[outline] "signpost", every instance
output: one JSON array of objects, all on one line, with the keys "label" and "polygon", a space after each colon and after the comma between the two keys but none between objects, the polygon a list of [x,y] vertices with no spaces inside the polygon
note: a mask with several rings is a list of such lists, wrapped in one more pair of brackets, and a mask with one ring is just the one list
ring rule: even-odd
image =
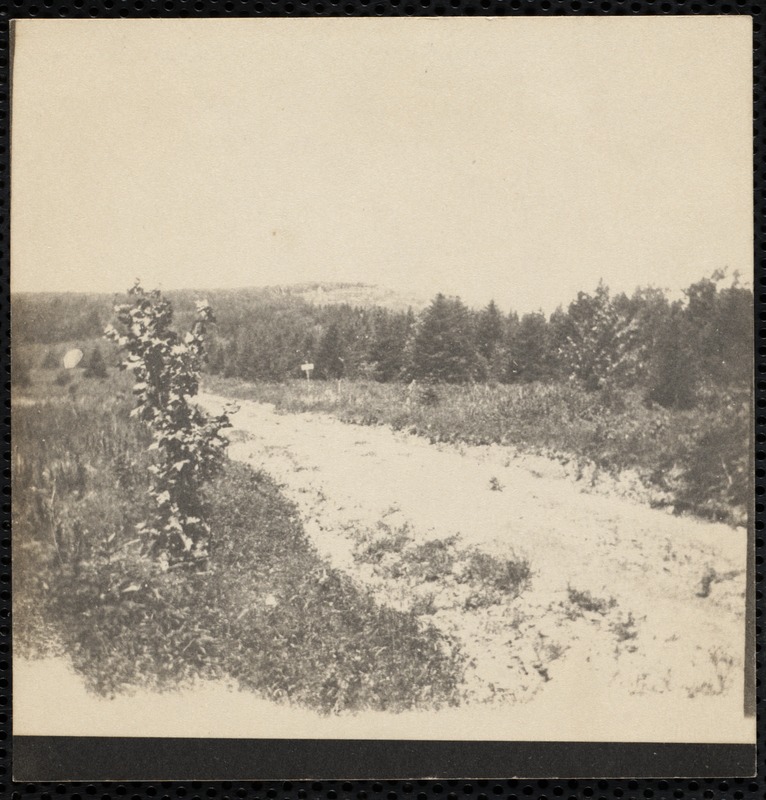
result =
[{"label": "signpost", "polygon": [[311,374],[314,368],[314,363],[305,363],[301,365],[301,370],[305,372],[307,381],[310,381]]}]

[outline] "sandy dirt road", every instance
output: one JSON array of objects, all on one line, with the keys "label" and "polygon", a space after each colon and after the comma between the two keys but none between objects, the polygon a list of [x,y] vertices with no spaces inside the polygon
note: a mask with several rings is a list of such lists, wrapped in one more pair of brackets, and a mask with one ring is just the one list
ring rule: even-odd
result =
[{"label": "sandy dirt road", "polygon": [[[613,495],[587,493],[553,461],[517,454],[512,448],[433,445],[420,438],[381,427],[354,427],[322,414],[276,414],[270,405],[244,401],[232,419],[230,456],[271,474],[298,508],[307,532],[322,555],[369,587],[381,602],[413,610],[452,638],[467,656],[466,700],[494,705],[540,703],[592,709],[642,701],[660,708],[674,702],[688,714],[714,705],[737,730],[742,730],[742,671],[744,647],[745,531],[651,509]],[[528,562],[532,575],[522,591],[476,601],[475,588],[460,578],[471,553],[491,554],[498,562]],[[432,572],[413,569],[429,541],[448,542]],[[206,394],[202,402],[212,409],[226,404],[226,399]]]},{"label": "sandy dirt road", "polygon": [[[308,709],[274,704],[225,682],[209,682],[168,693],[141,691],[108,699],[90,693],[64,657],[14,663],[14,731],[44,735],[204,736],[602,741],[753,742],[756,723],[743,715],[744,606],[746,541],[744,530],[666,514],[609,494],[588,494],[555,461],[520,455],[509,448],[443,446],[385,428],[351,426],[320,414],[279,415],[270,406],[243,401],[232,419],[230,456],[271,474],[294,503],[316,547],[329,562],[369,588],[379,602],[410,609],[445,633],[466,655],[465,703],[437,712],[418,708],[397,715],[380,712],[323,716]],[[474,554],[489,554],[496,563],[527,561],[531,573],[518,592],[477,593],[479,581],[463,579]],[[228,401],[209,395],[200,398],[209,408],[219,408]],[[67,714],[50,714],[55,707],[68,708]]]}]

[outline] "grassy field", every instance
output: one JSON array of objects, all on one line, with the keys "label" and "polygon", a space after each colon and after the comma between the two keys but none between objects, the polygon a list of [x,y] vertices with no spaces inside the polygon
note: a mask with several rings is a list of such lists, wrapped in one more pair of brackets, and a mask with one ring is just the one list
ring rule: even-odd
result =
[{"label": "grassy field", "polygon": [[207,390],[235,398],[272,403],[280,412],[326,412],[348,423],[363,425],[384,425],[428,438],[431,442],[510,445],[522,451],[545,455],[571,464],[580,475],[619,474],[630,469],[650,491],[653,504],[734,524],[745,524],[752,495],[748,461],[750,405],[747,393],[710,392],[694,410],[678,411],[644,403],[638,392],[586,392],[573,385],[453,385],[411,386],[397,383],[296,381],[281,384],[253,383],[208,376],[205,382]]},{"label": "grassy field", "polygon": [[13,388],[14,641],[17,654],[32,658],[66,653],[91,689],[105,696],[134,687],[171,689],[198,678],[222,678],[270,699],[295,702],[325,712],[368,709],[397,711],[424,705],[431,707],[459,702],[464,659],[446,636],[414,615],[379,606],[363,589],[321,560],[306,537],[295,510],[269,477],[230,462],[210,492],[213,547],[205,573],[187,568],[166,570],[142,554],[135,528],[147,506],[147,431],[127,419],[132,403],[129,376],[113,374],[106,380],[85,379],[80,369],[67,381],[57,371],[36,369],[27,386]]}]

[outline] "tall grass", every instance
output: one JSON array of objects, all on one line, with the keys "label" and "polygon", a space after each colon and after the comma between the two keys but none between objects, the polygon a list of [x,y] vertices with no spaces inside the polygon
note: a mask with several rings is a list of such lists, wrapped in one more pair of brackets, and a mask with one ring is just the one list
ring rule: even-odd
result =
[{"label": "tall grass", "polygon": [[146,512],[149,461],[146,430],[126,417],[132,402],[125,379],[115,375],[106,381],[87,381],[78,370],[69,386],[57,386],[49,372],[33,371],[31,385],[13,393],[14,641],[18,651],[30,658],[50,653],[67,654],[92,691],[107,695],[135,687],[169,689],[198,678],[222,678],[271,699],[294,702],[326,712],[367,709],[403,710],[427,703],[429,707],[459,702],[464,659],[442,633],[414,616],[377,605],[369,594],[320,559],[303,532],[296,511],[267,476],[232,463],[208,490],[214,543],[206,573],[187,568],[165,570],[153,560],[142,558],[134,526]]},{"label": "tall grass", "polygon": [[364,425],[386,425],[428,438],[431,442],[462,442],[476,445],[503,444],[616,475],[628,469],[635,472],[646,487],[654,490],[655,504],[673,506],[677,510],[741,525],[746,520],[752,495],[748,463],[750,405],[748,392],[709,391],[696,409],[681,411],[646,404],[638,392],[586,392],[574,384],[476,385],[434,385],[424,386],[370,382],[320,382],[294,381],[283,384],[251,383],[211,377],[207,379],[207,389],[238,398],[273,403],[279,411],[291,412],[320,411],[334,415],[345,422]]}]

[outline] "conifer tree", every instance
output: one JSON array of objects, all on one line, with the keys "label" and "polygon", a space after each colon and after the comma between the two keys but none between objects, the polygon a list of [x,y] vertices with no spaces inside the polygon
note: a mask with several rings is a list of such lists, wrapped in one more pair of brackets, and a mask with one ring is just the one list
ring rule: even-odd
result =
[{"label": "conifer tree", "polygon": [[405,367],[407,343],[416,319],[411,309],[404,313],[393,313],[381,308],[374,317],[370,337],[370,343],[366,360],[374,366],[374,376],[376,380],[383,382],[394,381],[402,377]]},{"label": "conifer tree", "polygon": [[502,314],[493,299],[478,315],[476,330],[476,340],[478,353],[482,357],[487,377],[495,379],[501,378],[503,374],[502,362],[504,354],[505,322]]},{"label": "conifer tree", "polygon": [[423,313],[413,342],[411,371],[414,378],[423,380],[459,383],[476,379],[481,371],[470,312],[459,298],[448,298],[439,293]]},{"label": "conifer tree", "polygon": [[107,377],[107,371],[105,362],[102,354],[100,348],[96,346],[92,351],[85,370],[84,376],[87,378],[95,378],[102,379]]},{"label": "conifer tree", "polygon": [[548,326],[545,316],[540,312],[534,312],[523,315],[513,336],[510,343],[510,357],[512,368],[512,380],[527,382],[545,380],[550,377],[550,354],[548,342]]},{"label": "conifer tree", "polygon": [[328,379],[338,379],[343,377],[345,369],[345,351],[338,322],[331,322],[322,337],[317,355],[317,371],[320,377]]},{"label": "conifer tree", "polygon": [[647,400],[669,408],[689,409],[695,405],[698,385],[698,377],[696,373],[688,323],[680,306],[676,303],[664,324],[649,367]]}]

